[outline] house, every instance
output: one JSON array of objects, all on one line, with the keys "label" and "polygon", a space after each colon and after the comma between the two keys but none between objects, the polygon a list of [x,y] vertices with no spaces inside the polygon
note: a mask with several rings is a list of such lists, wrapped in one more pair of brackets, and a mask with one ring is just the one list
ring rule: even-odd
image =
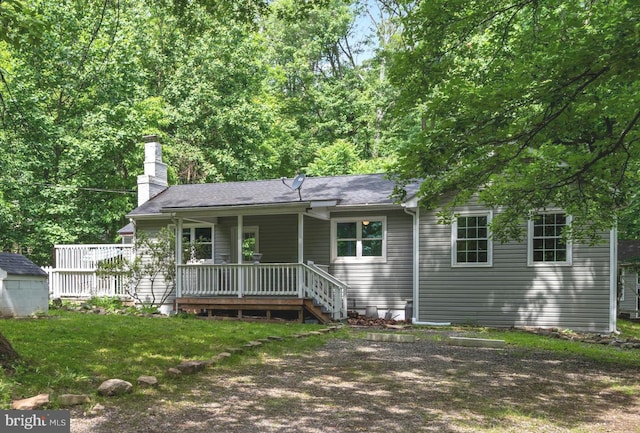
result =
[{"label": "house", "polygon": [[619,313],[633,319],[640,318],[640,241],[636,240],[620,240],[618,243],[618,271],[619,275],[618,282],[618,295]]},{"label": "house", "polygon": [[48,290],[47,273],[35,264],[20,254],[0,252],[0,316],[7,317],[19,317],[28,316],[38,313],[48,313]]},{"label": "house", "polygon": [[250,304],[244,309],[256,308],[257,299],[296,297],[311,299],[334,319],[344,318],[347,310],[373,310],[402,319],[408,302],[414,323],[473,323],[478,325],[556,327],[603,332],[615,331],[616,303],[616,232],[602,233],[602,242],[594,246],[566,243],[560,233],[571,217],[560,211],[541,212],[527,224],[527,242],[493,243],[488,226],[495,212],[473,203],[456,209],[457,218],[452,225],[438,224],[435,212],[420,208],[416,197],[417,185],[409,185],[405,201],[397,202],[391,197],[395,184],[381,174],[346,176],[297,178],[293,181],[274,180],[167,186],[166,167],[162,162],[160,144],[152,136],[145,145],[145,174],[139,177],[139,206],[128,214],[136,232],[156,233],[163,227],[171,226],[178,233],[176,295],[166,307],[209,310],[237,307],[242,301]]}]

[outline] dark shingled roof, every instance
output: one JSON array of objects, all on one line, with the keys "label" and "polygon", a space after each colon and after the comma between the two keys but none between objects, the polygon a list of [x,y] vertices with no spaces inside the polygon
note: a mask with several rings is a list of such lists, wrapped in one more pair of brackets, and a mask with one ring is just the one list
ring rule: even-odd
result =
[{"label": "dark shingled roof", "polygon": [[45,276],[49,275],[38,266],[22,255],[13,253],[1,252],[0,255],[0,268],[10,275],[20,275]]},{"label": "dark shingled roof", "polygon": [[[298,193],[285,186],[279,178],[271,180],[180,185],[172,186],[132,211],[128,216],[150,215],[159,213],[164,210],[187,208],[292,204],[300,201]],[[338,200],[338,206],[363,205],[378,205],[393,204],[394,200],[391,196],[395,185],[393,181],[386,178],[384,174],[324,177],[307,177],[300,191],[303,202],[330,200]],[[417,189],[414,185],[408,192],[410,198]],[[287,184],[291,186],[291,179],[287,179]]]},{"label": "dark shingled roof", "polygon": [[618,240],[618,263],[623,263],[640,262],[640,240]]}]

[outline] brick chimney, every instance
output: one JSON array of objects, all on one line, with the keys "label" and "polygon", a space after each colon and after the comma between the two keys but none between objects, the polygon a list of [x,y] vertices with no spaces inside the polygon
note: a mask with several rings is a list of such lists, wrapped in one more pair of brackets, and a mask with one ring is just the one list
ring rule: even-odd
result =
[{"label": "brick chimney", "polygon": [[144,174],[138,176],[137,182],[138,186],[138,206],[143,204],[164,190],[168,187],[167,172],[167,165],[162,162],[162,148],[157,135],[143,136],[145,144]]}]

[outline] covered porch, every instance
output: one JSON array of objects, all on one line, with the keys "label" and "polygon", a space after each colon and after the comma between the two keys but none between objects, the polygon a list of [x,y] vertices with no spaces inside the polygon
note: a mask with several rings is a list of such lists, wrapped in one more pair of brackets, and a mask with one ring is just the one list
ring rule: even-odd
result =
[{"label": "covered porch", "polygon": [[334,320],[341,320],[347,318],[347,285],[330,274],[327,266],[318,266],[310,259],[315,257],[308,248],[305,256],[305,218],[314,221],[329,213],[314,211],[310,217],[311,202],[297,203],[284,214],[281,206],[271,211],[266,207],[247,209],[198,209],[171,213],[177,232],[183,235],[176,237],[176,289],[174,307],[176,311],[193,311],[215,316],[219,312],[236,313],[238,317],[245,317],[248,312],[262,311],[269,320],[273,312],[290,311],[301,321],[306,314],[323,323]]}]

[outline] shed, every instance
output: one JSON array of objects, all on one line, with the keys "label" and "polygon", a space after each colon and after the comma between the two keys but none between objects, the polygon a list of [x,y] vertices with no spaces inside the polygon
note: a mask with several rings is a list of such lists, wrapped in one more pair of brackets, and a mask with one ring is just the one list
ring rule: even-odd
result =
[{"label": "shed", "polygon": [[48,291],[48,276],[46,272],[27,258],[19,254],[8,253],[2,252],[0,256],[0,316],[27,316],[37,313],[47,313],[49,296]]}]

